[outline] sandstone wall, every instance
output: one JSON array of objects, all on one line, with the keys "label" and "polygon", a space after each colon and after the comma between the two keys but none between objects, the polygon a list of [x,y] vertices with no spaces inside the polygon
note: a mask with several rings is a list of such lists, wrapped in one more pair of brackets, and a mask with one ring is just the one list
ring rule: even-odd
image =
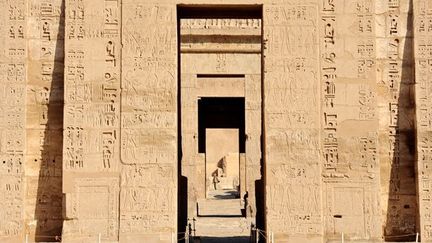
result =
[{"label": "sandstone wall", "polygon": [[0,2],[0,31],[1,35],[0,42],[0,110],[0,134],[1,138],[0,143],[0,193],[3,197],[0,201],[0,239],[4,239],[12,242],[17,241],[22,238],[25,226],[24,221],[25,186],[24,173],[24,169],[26,146],[26,90],[27,70],[28,66],[27,59],[27,51],[26,34],[28,17],[27,6],[27,1],[21,0],[19,1],[4,1]]},{"label": "sandstone wall", "polygon": [[319,36],[320,24],[319,5],[314,1],[301,2],[291,1],[283,4],[271,5],[264,5],[263,16],[265,46],[264,57],[264,125],[265,149],[264,155],[265,173],[266,213],[267,231],[275,233],[275,242],[289,240],[295,242],[305,241],[318,242],[322,239],[323,233],[322,188],[320,150],[320,123],[321,119],[320,110],[320,69]]},{"label": "sandstone wall", "polygon": [[61,235],[63,222],[62,209],[62,159],[63,149],[62,145],[63,121],[63,104],[64,36],[64,3],[60,0],[50,0],[42,1],[32,0],[27,3],[28,12],[27,25],[27,59],[28,65],[27,74],[26,125],[26,138],[27,142],[25,164],[26,195],[25,200],[26,233],[30,235],[29,239],[34,239],[38,241],[50,241]]},{"label": "sandstone wall", "polygon": [[382,223],[386,240],[392,241],[405,239],[397,236],[414,234],[418,232],[417,223],[417,215],[418,211],[416,193],[415,164],[415,112],[414,79],[413,32],[412,12],[413,6],[412,1],[390,1],[384,4],[380,2],[375,2],[376,26],[377,79],[377,85],[378,91],[377,95],[379,124],[379,155],[381,171],[381,209],[383,213]]},{"label": "sandstone wall", "polygon": [[[227,1],[182,0],[6,0],[0,2],[0,192],[0,242],[22,242],[26,233],[38,240],[49,240],[62,233],[64,242],[96,241],[100,235],[104,241],[170,242],[177,230],[178,150],[178,138],[181,134],[178,128],[178,46],[176,4],[227,4]],[[397,240],[402,235],[412,239],[413,233],[421,231],[423,242],[432,242],[430,211],[430,170],[431,136],[429,80],[431,76],[431,29],[432,4],[427,0],[328,0],[246,1],[232,0],[232,4],[263,4],[263,69],[245,77],[252,81],[246,89],[248,115],[245,128],[254,140],[245,149],[255,152],[245,157],[255,163],[248,173],[258,181],[260,151],[256,121],[263,120],[263,144],[266,218],[266,231],[274,234],[275,241],[320,242],[339,239],[342,232],[347,239],[380,240]],[[262,87],[254,86],[260,83],[260,71],[264,78]],[[254,187],[252,179],[247,186]],[[191,171],[182,175],[195,175]]]},{"label": "sandstone wall", "polygon": [[67,0],[65,4],[65,66],[64,93],[63,166],[63,188],[65,207],[63,234],[63,242],[96,239],[100,233],[104,240],[118,240],[119,215],[120,149],[120,94],[121,44],[120,40],[121,28],[120,1]]},{"label": "sandstone wall", "polygon": [[432,21],[432,4],[430,1],[416,0],[414,3],[414,30],[415,41],[414,45],[415,59],[415,67],[416,82],[415,89],[416,93],[417,137],[417,153],[418,193],[420,220],[419,228],[421,232],[422,242],[432,242],[432,221],[430,217],[432,211],[431,202],[431,164],[432,160],[431,155],[432,136],[431,138],[432,125],[430,113],[431,109],[430,85],[432,73],[431,64],[432,66]]},{"label": "sandstone wall", "polygon": [[175,4],[168,4],[145,0],[139,1],[123,0],[122,27],[122,41],[123,47],[122,70],[122,102],[121,163],[120,240],[129,241],[154,242],[171,242],[172,234],[176,235],[177,225],[177,91],[177,43],[176,39],[177,29],[176,8]]}]

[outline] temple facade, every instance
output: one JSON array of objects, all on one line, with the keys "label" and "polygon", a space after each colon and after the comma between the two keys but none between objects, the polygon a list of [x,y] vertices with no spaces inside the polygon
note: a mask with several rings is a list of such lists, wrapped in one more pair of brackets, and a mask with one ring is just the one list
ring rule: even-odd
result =
[{"label": "temple facade", "polygon": [[55,0],[2,0],[0,4],[0,176],[0,242],[129,242],[172,243],[182,239],[189,230],[193,230],[196,238],[226,234],[247,236],[257,228],[269,243],[310,243],[353,242],[411,241],[432,242],[432,4],[430,0]]}]

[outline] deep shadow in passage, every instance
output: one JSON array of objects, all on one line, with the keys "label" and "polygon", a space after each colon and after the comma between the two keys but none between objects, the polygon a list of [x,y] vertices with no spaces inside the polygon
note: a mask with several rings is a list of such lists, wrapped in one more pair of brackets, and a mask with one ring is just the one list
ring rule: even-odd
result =
[{"label": "deep shadow in passage", "polygon": [[220,4],[215,5],[211,4],[197,4],[195,5],[178,5],[177,10],[177,14],[179,18],[191,18],[202,19],[209,18],[216,19],[220,18],[235,19],[253,19],[251,18],[262,19],[262,5],[236,5],[232,4],[228,5]]},{"label": "deep shadow in passage", "polygon": [[199,153],[206,153],[206,128],[235,128],[239,129],[239,153],[245,153],[245,98],[241,97],[206,97],[198,100],[198,143]]}]

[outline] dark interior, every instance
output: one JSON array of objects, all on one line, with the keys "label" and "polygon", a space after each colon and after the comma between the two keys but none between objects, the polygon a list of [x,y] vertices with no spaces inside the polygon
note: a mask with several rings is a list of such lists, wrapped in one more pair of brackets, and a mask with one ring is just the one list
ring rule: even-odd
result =
[{"label": "dark interior", "polygon": [[243,97],[235,98],[216,98],[210,97],[212,98],[200,98],[198,101],[198,135],[199,153],[206,153],[205,143],[206,145],[206,128],[238,128],[239,130],[240,153],[245,153],[245,100]]}]

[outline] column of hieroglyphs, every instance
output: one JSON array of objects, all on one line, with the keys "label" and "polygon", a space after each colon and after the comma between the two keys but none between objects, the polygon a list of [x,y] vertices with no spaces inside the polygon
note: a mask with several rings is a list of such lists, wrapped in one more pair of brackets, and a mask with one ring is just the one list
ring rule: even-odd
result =
[{"label": "column of hieroglyphs", "polygon": [[96,239],[100,233],[103,240],[118,240],[118,217],[120,150],[120,75],[121,61],[120,24],[120,0],[66,0],[65,31],[65,87],[63,163],[63,191],[65,195],[65,218],[63,230],[63,241],[83,238]]},{"label": "column of hieroglyphs", "polygon": [[23,225],[24,217],[23,213],[24,195],[23,170],[25,147],[25,133],[26,67],[26,60],[27,54],[26,41],[27,1],[23,0],[0,1],[0,97],[0,142],[0,192],[1,196],[0,205],[0,241],[18,241],[23,235]]},{"label": "column of hieroglyphs", "polygon": [[177,216],[177,134],[177,45],[176,36],[177,32],[176,5],[160,3],[156,1],[140,0],[124,0],[123,4],[122,37],[123,49],[122,72],[122,107],[121,160],[122,164],[121,173],[120,235],[120,240],[148,242],[171,242],[171,234],[176,232]]},{"label": "column of hieroglyphs", "polygon": [[432,86],[432,2],[425,0],[414,0],[414,36],[415,40],[414,49],[415,54],[416,92],[416,96],[417,136],[417,140],[418,162],[417,166],[418,186],[418,197],[420,222],[421,242],[432,242],[432,219],[430,216],[432,213],[432,130],[432,119],[431,115],[432,109],[432,98],[431,94]]},{"label": "column of hieroglyphs", "polygon": [[322,238],[321,176],[319,147],[320,141],[320,125],[319,110],[320,98],[318,37],[319,23],[318,4],[314,1],[289,1],[284,4],[264,5],[264,24],[265,54],[264,97],[265,127],[266,185],[267,231],[274,233],[275,242],[290,240],[297,242],[319,242]]},{"label": "column of hieroglyphs", "polygon": [[378,93],[377,102],[380,120],[379,131],[379,156],[381,171],[381,200],[383,232],[387,240],[401,239],[401,235],[415,234],[416,230],[417,207],[416,198],[415,171],[414,167],[415,161],[415,146],[413,141],[415,136],[414,123],[415,106],[414,100],[414,72],[412,60],[412,33],[410,23],[412,16],[410,9],[410,1],[390,0],[386,1],[375,1],[376,25],[377,80]]},{"label": "column of hieroglyphs", "polygon": [[61,0],[33,0],[28,3],[29,10],[27,38],[28,42],[28,56],[27,103],[27,116],[26,129],[27,145],[25,169],[26,179],[26,205],[25,209],[27,233],[36,235],[36,240],[43,241],[53,240],[55,236],[60,236],[62,227],[62,153],[63,93],[63,57],[64,40],[63,35],[63,5]]},{"label": "column of hieroglyphs", "polygon": [[379,184],[379,164],[377,156],[378,129],[378,119],[376,113],[376,89],[374,27],[374,2],[370,0],[355,0],[335,1],[325,0],[321,10],[322,29],[320,44],[322,52],[321,60],[322,98],[322,115],[323,177],[324,185],[323,195],[326,238],[339,238],[342,233],[349,237],[365,239],[376,239],[380,237]]}]

